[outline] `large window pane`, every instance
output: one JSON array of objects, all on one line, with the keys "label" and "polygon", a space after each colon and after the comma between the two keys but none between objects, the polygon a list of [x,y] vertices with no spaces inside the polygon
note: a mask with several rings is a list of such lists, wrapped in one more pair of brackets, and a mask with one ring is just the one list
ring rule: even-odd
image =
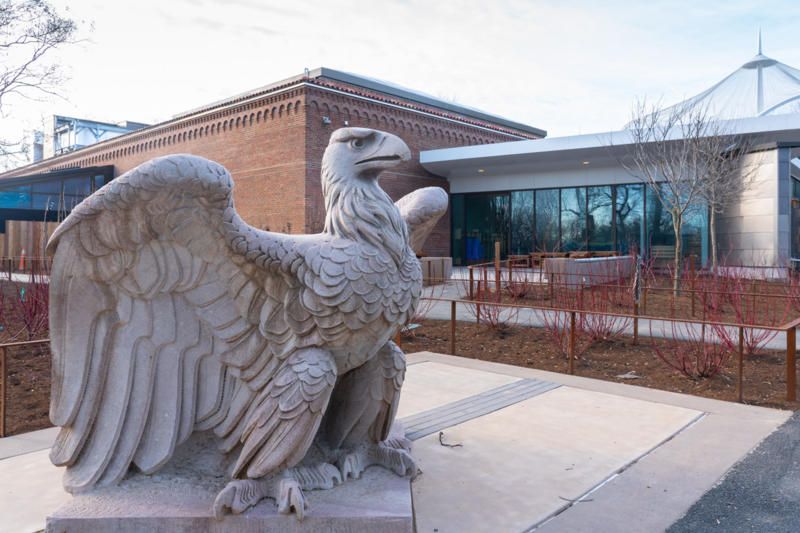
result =
[{"label": "large window pane", "polygon": [[647,233],[651,255],[660,259],[672,257],[674,253],[675,242],[671,216],[667,209],[660,202],[656,193],[649,187],[647,187]]},{"label": "large window pane", "polygon": [[538,251],[555,251],[559,249],[559,189],[553,189],[551,190],[539,190],[535,191],[535,246]]},{"label": "large window pane", "polygon": [[494,243],[499,241],[501,258],[506,256],[507,252],[510,203],[508,194],[501,194],[487,193],[485,194],[470,194],[465,196],[464,210],[465,214],[465,250],[467,263],[488,262],[494,258]]},{"label": "large window pane", "polygon": [[451,246],[453,261],[453,265],[462,265],[466,264],[464,259],[465,245],[464,210],[464,194],[455,194],[451,196]]},{"label": "large window pane", "polygon": [[703,205],[697,205],[689,207],[684,216],[682,227],[683,256],[693,255],[697,257],[704,266],[706,262],[708,251],[708,223],[707,208]]},{"label": "large window pane", "polygon": [[614,239],[612,227],[613,202],[612,197],[612,189],[609,185],[605,187],[591,187],[587,189],[588,201],[588,208],[587,229],[589,245],[589,250],[609,251],[614,249]]},{"label": "large window pane", "polygon": [[644,197],[642,184],[632,184],[616,186],[616,221],[617,249],[621,254],[640,253],[642,249],[644,227],[643,223],[644,215]]},{"label": "large window pane", "polygon": [[[662,205],[654,191],[648,187],[647,194],[647,227],[652,255],[659,259],[665,259],[674,257],[675,243],[674,231],[671,216],[667,209]],[[692,206],[684,213],[681,232],[683,245],[682,254],[685,257],[691,254],[697,256],[704,265],[706,260],[708,243],[708,236],[707,209],[701,205]]]},{"label": "large window pane", "polygon": [[532,251],[534,238],[533,231],[533,221],[534,195],[533,191],[515,191],[511,193],[511,253],[517,255],[527,254]]},{"label": "large window pane", "polygon": [[21,186],[17,187],[0,189],[0,208],[6,208],[10,209],[21,208],[30,208],[31,201],[30,186]]},{"label": "large window pane", "polygon": [[55,194],[32,194],[32,209],[38,209],[52,211],[58,210],[59,206],[59,195]]},{"label": "large window pane", "polygon": [[71,178],[63,180],[64,188],[64,194],[73,196],[86,197],[91,193],[91,183],[89,178],[85,177],[79,177],[77,178]]},{"label": "large window pane", "polygon": [[561,189],[561,249],[564,251],[581,251],[586,249],[586,188],[575,188]]},{"label": "large window pane", "polygon": [[57,180],[53,181],[50,181],[34,183],[32,185],[32,191],[35,195],[36,193],[54,195],[52,196],[59,197],[61,194],[62,190],[62,184],[61,180]]}]

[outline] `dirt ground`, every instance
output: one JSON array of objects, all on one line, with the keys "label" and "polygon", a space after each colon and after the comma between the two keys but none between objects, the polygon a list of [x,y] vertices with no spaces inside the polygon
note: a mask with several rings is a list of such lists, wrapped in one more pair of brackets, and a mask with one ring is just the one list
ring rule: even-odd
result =
[{"label": "dirt ground", "polygon": [[[731,357],[721,372],[712,378],[690,379],[669,366],[656,355],[654,343],[665,343],[660,339],[640,337],[638,345],[632,345],[632,338],[625,337],[615,340],[603,341],[589,348],[575,364],[575,375],[736,402],[736,359]],[[502,333],[495,332],[482,325],[458,321],[456,331],[456,355],[466,357],[562,373],[567,373],[567,359],[559,354],[547,331],[541,328],[513,327]],[[800,403],[785,401],[784,353],[771,351],[745,358],[743,366],[743,391],[744,403],[768,407],[798,410]],[[402,349],[407,353],[426,351],[450,353],[450,323],[446,321],[426,320],[411,335],[402,335]],[[633,379],[621,378],[625,374],[639,376]]]},{"label": "dirt ground", "polygon": [[7,355],[6,426],[7,435],[11,435],[45,428],[50,426],[48,415],[50,394],[50,344],[9,348]]}]

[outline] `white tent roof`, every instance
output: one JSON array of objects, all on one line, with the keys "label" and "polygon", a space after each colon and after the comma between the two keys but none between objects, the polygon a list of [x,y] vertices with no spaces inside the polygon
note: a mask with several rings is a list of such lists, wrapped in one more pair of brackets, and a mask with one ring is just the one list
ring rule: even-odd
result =
[{"label": "white tent roof", "polygon": [[800,113],[800,71],[776,60],[762,54],[760,34],[758,54],[738,69],[707,90],[675,106],[701,106],[712,116],[722,119],[733,119],[794,113]]}]

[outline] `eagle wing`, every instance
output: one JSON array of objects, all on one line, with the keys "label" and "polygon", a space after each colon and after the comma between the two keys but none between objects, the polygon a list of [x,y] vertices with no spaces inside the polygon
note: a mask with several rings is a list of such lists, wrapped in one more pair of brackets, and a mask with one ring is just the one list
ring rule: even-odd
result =
[{"label": "eagle wing", "polygon": [[448,210],[448,194],[440,187],[427,187],[418,189],[404,196],[395,203],[407,225],[409,232],[409,244],[416,254],[421,254],[423,245],[435,226],[440,217]]},{"label": "eagle wing", "polygon": [[[152,160],[115,179],[74,209],[51,238],[47,248],[54,255],[50,285],[51,300],[52,386],[50,415],[53,423],[62,427],[50,455],[54,464],[68,466],[63,485],[72,491],[120,481],[132,463],[148,474],[168,461],[177,446],[196,430],[214,429],[228,451],[242,441],[253,469],[294,462],[299,448],[318,424],[336,379],[334,361],[324,349],[296,353],[304,335],[295,314],[313,320],[313,311],[301,313],[285,304],[298,280],[291,274],[304,262],[290,236],[264,232],[245,225],[233,210],[231,177],[222,166],[196,156],[176,155]],[[258,242],[258,250],[235,251],[241,234],[249,235]],[[264,322],[287,325],[267,334]]]}]

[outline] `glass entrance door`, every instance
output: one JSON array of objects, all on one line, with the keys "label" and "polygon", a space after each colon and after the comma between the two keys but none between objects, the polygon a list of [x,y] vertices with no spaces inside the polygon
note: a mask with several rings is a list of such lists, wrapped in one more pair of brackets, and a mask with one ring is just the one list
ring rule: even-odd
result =
[{"label": "glass entrance door", "polygon": [[506,258],[509,238],[510,212],[510,197],[508,193],[482,193],[464,195],[464,240],[466,264],[472,264],[493,261],[495,241],[500,241],[501,258]]}]

